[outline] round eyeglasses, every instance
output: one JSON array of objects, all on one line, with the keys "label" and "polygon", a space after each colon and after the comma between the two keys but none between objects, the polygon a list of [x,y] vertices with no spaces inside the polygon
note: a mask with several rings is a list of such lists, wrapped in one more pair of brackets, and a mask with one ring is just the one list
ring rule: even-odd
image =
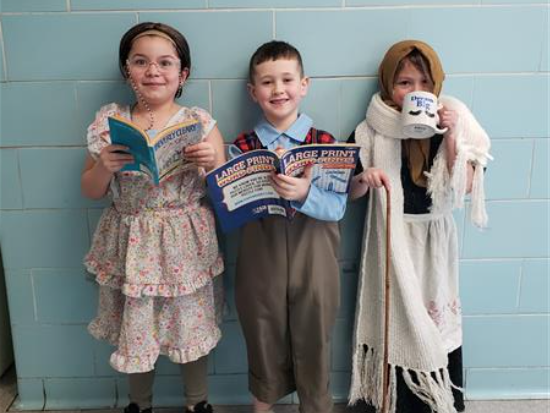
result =
[{"label": "round eyeglasses", "polygon": [[180,60],[172,58],[162,58],[157,61],[151,61],[145,58],[141,57],[134,57],[126,61],[126,62],[130,70],[144,71],[148,70],[151,65],[154,65],[160,72],[167,73],[174,72],[179,70],[181,64]]}]

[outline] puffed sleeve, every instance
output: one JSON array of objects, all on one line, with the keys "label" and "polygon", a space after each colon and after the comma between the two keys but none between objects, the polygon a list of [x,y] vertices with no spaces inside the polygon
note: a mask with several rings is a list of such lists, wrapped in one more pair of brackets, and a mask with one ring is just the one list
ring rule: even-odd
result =
[{"label": "puffed sleeve", "polygon": [[216,124],[216,120],[214,120],[210,114],[205,110],[201,108],[197,107],[193,107],[191,110],[196,118],[201,122],[203,133],[203,139],[210,133]]},{"label": "puffed sleeve", "polygon": [[120,113],[119,106],[113,103],[102,107],[96,114],[94,121],[89,126],[87,130],[87,140],[88,150],[93,159],[97,160],[102,149],[106,146],[110,144],[110,139],[108,121],[108,117],[119,114]]}]

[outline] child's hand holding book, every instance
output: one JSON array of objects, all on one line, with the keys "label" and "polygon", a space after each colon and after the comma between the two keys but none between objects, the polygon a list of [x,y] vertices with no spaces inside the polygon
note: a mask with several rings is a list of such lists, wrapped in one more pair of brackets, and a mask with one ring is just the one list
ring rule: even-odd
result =
[{"label": "child's hand holding book", "polygon": [[184,149],[184,155],[185,159],[195,164],[196,166],[204,168],[208,170],[212,169],[215,165],[216,159],[216,153],[215,149],[211,143],[206,141],[195,144],[189,146]]},{"label": "child's hand holding book", "polygon": [[102,149],[99,155],[98,161],[98,166],[102,168],[106,171],[110,173],[114,173],[119,171],[125,166],[134,162],[134,158],[128,151],[128,147],[120,145],[109,144]]},{"label": "child's hand holding book", "polygon": [[294,177],[285,175],[280,173],[276,174],[274,172],[271,178],[273,187],[278,194],[283,198],[290,201],[294,201],[302,203],[306,200],[309,193],[313,175],[313,168],[314,164],[306,166],[302,174],[299,176]]}]

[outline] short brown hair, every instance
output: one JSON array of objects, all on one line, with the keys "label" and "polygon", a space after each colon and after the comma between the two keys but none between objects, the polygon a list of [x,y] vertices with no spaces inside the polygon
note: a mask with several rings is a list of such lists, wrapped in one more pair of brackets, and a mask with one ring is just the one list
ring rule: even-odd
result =
[{"label": "short brown hair", "polygon": [[293,46],[286,42],[282,41],[273,40],[262,45],[255,51],[250,60],[249,64],[248,79],[250,83],[254,82],[255,67],[260,64],[269,61],[283,59],[295,59],[299,65],[300,75],[302,78],[304,75],[304,70],[301,56],[298,50]]}]

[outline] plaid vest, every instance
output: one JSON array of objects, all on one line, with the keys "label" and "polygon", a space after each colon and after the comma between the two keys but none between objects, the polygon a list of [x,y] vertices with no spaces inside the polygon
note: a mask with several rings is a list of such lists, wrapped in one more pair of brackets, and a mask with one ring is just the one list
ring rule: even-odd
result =
[{"label": "plaid vest", "polygon": [[[253,150],[260,149],[265,149],[255,131],[241,133],[237,138],[234,143],[243,153]],[[320,130],[314,128],[310,128],[305,139],[300,145],[317,144],[330,144],[335,142],[335,138],[330,133]]]}]

